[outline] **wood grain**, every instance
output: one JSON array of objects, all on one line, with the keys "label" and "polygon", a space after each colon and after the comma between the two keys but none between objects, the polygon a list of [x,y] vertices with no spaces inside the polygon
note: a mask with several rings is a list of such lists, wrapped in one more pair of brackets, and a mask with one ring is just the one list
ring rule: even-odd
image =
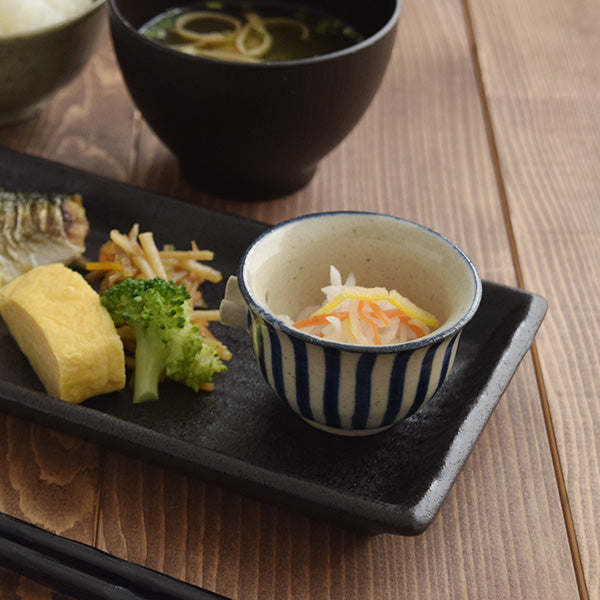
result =
[{"label": "wood grain", "polygon": [[[98,492],[101,474],[102,453],[99,447],[16,418],[0,414],[0,510],[70,539],[94,545],[98,511]],[[0,569],[0,597],[7,600],[14,598],[27,598],[61,600],[52,591],[15,574]]]},{"label": "wood grain", "polygon": [[94,57],[75,81],[58,92],[38,115],[28,122],[0,129],[0,143],[20,151],[52,159],[121,181],[129,179],[133,160],[135,128],[134,111],[128,96],[106,31],[103,42]]},{"label": "wood grain", "polygon": [[[72,539],[94,545],[99,507],[98,503],[102,472],[102,449],[97,446],[0,413],[0,510]],[[133,111],[123,85],[107,34],[104,43],[80,77],[56,95],[38,116],[25,123],[0,129],[0,143],[13,149],[80,167],[99,174],[121,180],[128,179],[132,161],[133,143]],[[63,600],[67,598],[33,582],[2,570],[0,574],[0,596],[3,600],[26,599]]]},{"label": "wood grain", "polygon": [[553,428],[579,544],[575,551],[580,553],[588,593],[600,599],[600,534],[597,526],[600,516],[600,416],[598,374],[600,325],[594,316],[599,302],[600,280],[596,275],[600,263],[600,219],[598,193],[600,189],[600,119],[600,64],[590,57],[600,55],[600,6],[591,1],[572,4],[553,1],[542,4],[506,2],[499,11],[493,3],[473,3],[471,8],[489,111],[494,127],[496,146],[525,284],[548,298],[551,309],[538,338],[540,361]]},{"label": "wood grain", "polygon": [[[569,6],[556,2],[502,3],[435,0],[405,4],[390,67],[379,93],[364,118],[343,143],[323,160],[313,181],[297,194],[267,202],[233,202],[204,194],[181,179],[176,162],[136,113],[125,90],[108,37],[80,78],[59,93],[34,121],[0,130],[2,144],[197,203],[271,223],[308,212],[336,209],[372,210],[407,217],[443,232],[466,249],[485,278],[509,284],[522,283],[549,298],[552,307],[538,338],[540,365],[527,355],[440,511],[426,533],[414,538],[386,535],[367,537],[128,456],[0,414],[0,506],[5,511],[109,552],[240,600],[304,600],[494,599],[517,598],[559,600],[598,595],[598,434],[596,321],[581,331],[581,319],[594,314],[599,282],[590,276],[599,264],[598,221],[598,70],[598,7],[588,0]],[[0,597],[38,600],[59,597],[31,582],[0,569]],[[578,574],[564,509],[572,509],[583,570]],[[552,461],[555,442],[568,490],[567,504],[560,502],[561,472]],[[555,439],[543,420],[550,407]],[[571,290],[581,290],[573,313]]]},{"label": "wood grain", "polygon": [[[235,598],[332,598],[342,585],[345,598],[449,597],[472,598],[511,598],[516,589],[533,598],[575,598],[577,594],[537,391],[525,382],[535,379],[530,361],[518,374],[520,394],[511,387],[479,443],[486,451],[475,453],[433,526],[422,536],[413,540],[390,536],[368,539],[277,510],[289,524],[282,544],[306,555],[276,569],[286,575],[286,588],[274,590],[272,581],[263,581],[259,574],[273,570],[255,544],[244,548],[245,538],[255,540],[262,525],[240,518],[254,503],[224,490],[198,496],[204,499],[198,510],[219,517],[224,510],[235,510],[228,520],[219,519],[215,531],[206,528],[206,515],[196,524],[188,522],[187,532],[196,532],[213,552],[199,557],[203,566],[188,574],[192,581]],[[175,160],[144,125],[142,131],[136,182],[187,200],[273,223],[309,211],[335,209],[368,209],[401,215],[437,228],[459,242],[469,252],[485,277],[508,283],[516,282],[504,220],[461,3],[406,6],[390,68],[378,97],[363,120],[344,143],[323,161],[312,184],[292,197],[266,202],[233,202],[203,195],[180,178]],[[533,465],[544,474],[542,500],[521,475]],[[548,569],[541,577],[534,550],[552,538],[552,550],[544,555]],[[122,522],[121,530],[129,532],[128,539],[135,540],[142,526],[138,522]],[[103,501],[103,522],[124,518],[117,513],[104,514],[109,502]],[[105,540],[111,552],[126,551],[124,546]],[[153,523],[164,511],[158,507],[146,521]],[[240,576],[259,585],[238,587]],[[186,497],[197,482],[185,482]],[[133,477],[127,460],[125,481]],[[477,455],[480,462],[476,468],[471,466]],[[468,533],[459,526],[469,522]],[[521,531],[529,532],[525,544]],[[313,563],[312,555],[323,558]]]},{"label": "wood grain", "polygon": [[74,599],[54,591],[28,579],[20,577],[16,574],[0,567],[0,597],[6,600],[28,598],[33,598],[36,600],[74,600]]},{"label": "wood grain", "polygon": [[414,539],[390,535],[365,537],[238,494],[110,452],[104,481],[99,543],[103,549],[237,599],[285,600],[304,597],[317,600],[341,597],[351,599],[442,598],[577,598],[567,544],[542,544],[541,536],[564,541],[564,526],[556,503],[538,493],[537,479],[518,476],[534,464],[537,471],[552,474],[546,444],[522,446],[531,429],[531,423],[541,419],[537,402],[526,402],[527,384],[519,374],[493,417],[436,520],[424,534]]}]

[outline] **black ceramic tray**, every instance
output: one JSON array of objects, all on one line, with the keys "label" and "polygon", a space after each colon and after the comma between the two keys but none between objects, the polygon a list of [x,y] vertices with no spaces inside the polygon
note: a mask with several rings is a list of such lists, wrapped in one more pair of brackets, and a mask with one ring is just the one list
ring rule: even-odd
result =
[{"label": "black ceramic tray", "polygon": [[[323,433],[309,426],[279,402],[262,379],[253,358],[248,335],[216,325],[215,332],[235,353],[227,373],[219,377],[211,394],[197,394],[182,386],[163,384],[160,402],[134,406],[128,391],[91,399],[76,407],[47,396],[2,323],[0,327],[0,410],[8,412],[214,481],[309,514],[373,534],[387,532],[415,536],[430,524],[534,337],[548,306],[540,296],[484,281],[482,306],[464,332],[453,373],[427,406],[412,417],[382,434],[354,440]],[[144,230],[153,230],[159,244],[170,242],[186,247],[191,239],[217,253],[213,265],[227,276],[235,272],[244,249],[265,229],[266,225],[191,205],[44,160],[0,149],[0,188],[25,190],[82,192],[91,226],[87,254],[92,257],[113,226],[125,232],[137,221]],[[224,290],[224,284],[206,287],[206,298],[216,308]]]}]

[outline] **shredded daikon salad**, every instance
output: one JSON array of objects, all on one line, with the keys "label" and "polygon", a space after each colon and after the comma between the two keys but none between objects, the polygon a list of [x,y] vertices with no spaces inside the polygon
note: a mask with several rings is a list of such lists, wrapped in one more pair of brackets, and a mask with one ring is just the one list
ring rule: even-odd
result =
[{"label": "shredded daikon salad", "polygon": [[330,266],[330,285],[321,288],[326,300],[320,307],[310,307],[301,312],[296,321],[292,321],[289,317],[283,319],[305,332],[332,341],[362,345],[390,345],[404,343],[424,336],[438,327],[438,320],[434,315],[415,305],[412,301],[393,290],[389,291],[382,287],[357,287],[355,275],[351,272],[344,283],[337,268]]}]

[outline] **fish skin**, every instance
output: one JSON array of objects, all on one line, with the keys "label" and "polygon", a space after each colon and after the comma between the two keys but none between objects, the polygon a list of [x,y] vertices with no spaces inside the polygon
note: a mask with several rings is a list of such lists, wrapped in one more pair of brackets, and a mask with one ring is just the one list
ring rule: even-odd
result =
[{"label": "fish skin", "polygon": [[89,226],[81,196],[77,194],[11,192],[0,190],[0,285],[4,285],[35,266],[57,263],[67,264],[82,256],[85,250],[85,240],[89,230]]}]

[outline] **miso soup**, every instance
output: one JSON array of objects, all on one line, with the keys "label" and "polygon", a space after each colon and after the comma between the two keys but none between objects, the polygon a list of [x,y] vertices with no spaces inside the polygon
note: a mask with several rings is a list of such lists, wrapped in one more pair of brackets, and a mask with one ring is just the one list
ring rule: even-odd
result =
[{"label": "miso soup", "polygon": [[141,33],[154,40],[186,53],[218,59],[248,62],[266,62],[304,59],[338,51],[358,43],[363,39],[358,31],[334,16],[302,6],[271,2],[235,2],[207,1],[185,7],[171,9],[158,15],[139,29]]}]

